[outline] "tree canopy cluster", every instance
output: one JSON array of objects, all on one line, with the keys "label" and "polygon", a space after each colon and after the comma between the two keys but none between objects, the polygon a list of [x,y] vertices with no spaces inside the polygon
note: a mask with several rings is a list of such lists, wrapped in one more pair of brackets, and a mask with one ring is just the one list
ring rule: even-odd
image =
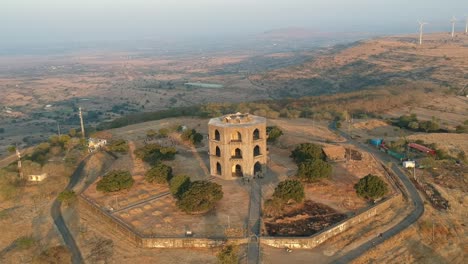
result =
[{"label": "tree canopy cluster", "polygon": [[325,157],[322,151],[322,147],[318,145],[311,143],[303,143],[298,146],[292,151],[291,156],[298,166],[297,177],[302,180],[306,182],[314,182],[318,180],[323,178],[327,178],[331,175],[332,171],[332,166],[325,161]]},{"label": "tree canopy cluster", "polygon": [[218,201],[222,199],[223,194],[221,185],[207,181],[197,181],[191,182],[189,176],[179,175],[174,177],[170,181],[170,190],[174,197],[178,199],[177,206],[183,211],[187,213],[197,213],[209,211],[215,206]]},{"label": "tree canopy cluster", "polygon": [[388,192],[388,188],[387,183],[386,183],[379,177],[375,175],[369,174],[368,175],[362,178],[356,183],[354,187],[358,195],[366,199],[377,199],[382,197]]},{"label": "tree canopy cluster", "polygon": [[299,180],[290,179],[282,181],[278,184],[274,191],[273,196],[275,198],[277,198],[285,202],[287,202],[290,200],[294,200],[294,201],[299,203],[303,201],[305,197],[304,188],[302,184]]},{"label": "tree canopy cluster", "polygon": [[169,182],[172,178],[173,177],[172,172],[172,168],[162,163],[157,163],[157,164],[145,173],[145,179],[147,182],[161,184],[168,184]]},{"label": "tree canopy cluster", "polygon": [[183,193],[181,197],[177,203],[178,207],[183,211],[187,213],[192,213],[209,211],[214,207],[217,202],[223,198],[223,194],[221,185],[208,181],[194,181],[190,186],[187,191]]},{"label": "tree canopy cluster", "polygon": [[129,171],[119,170],[113,170],[108,173],[101,178],[97,183],[96,189],[99,191],[104,192],[115,192],[126,189],[130,189],[133,185],[134,184],[134,180],[131,175]]},{"label": "tree canopy cluster", "polygon": [[237,264],[238,262],[238,247],[233,245],[228,245],[224,247],[223,247],[221,251],[217,254],[218,263],[221,264]]},{"label": "tree canopy cluster", "polygon": [[126,153],[127,153],[129,148],[126,140],[122,139],[117,139],[115,140],[111,140],[107,146],[108,149],[113,152]]},{"label": "tree canopy cluster", "polygon": [[268,135],[267,141],[273,143],[277,141],[283,134],[282,130],[279,127],[275,126],[268,126],[266,129],[266,131]]},{"label": "tree canopy cluster", "polygon": [[194,129],[185,129],[187,130],[183,131],[181,136],[182,140],[187,141],[194,145],[199,143],[202,141],[203,137],[203,135],[199,133]]},{"label": "tree canopy cluster", "polygon": [[137,158],[141,159],[146,162],[151,163],[155,163],[162,160],[172,160],[177,152],[175,148],[173,147],[164,147],[158,144],[154,143],[150,144],[148,144],[142,147],[135,150],[135,154]]},{"label": "tree canopy cluster", "polygon": [[435,118],[430,119],[432,120],[423,121],[419,121],[415,113],[410,115],[403,115],[399,117],[395,124],[401,128],[404,128],[415,131],[434,132],[439,131],[440,128],[438,120]]}]

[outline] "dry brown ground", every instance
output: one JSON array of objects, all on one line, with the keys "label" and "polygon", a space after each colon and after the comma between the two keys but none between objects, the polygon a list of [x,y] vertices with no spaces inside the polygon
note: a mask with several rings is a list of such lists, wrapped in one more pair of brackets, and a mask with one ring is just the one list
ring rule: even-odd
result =
[{"label": "dry brown ground", "polygon": [[419,120],[430,120],[434,117],[440,119],[441,127],[444,128],[453,130],[456,126],[461,124],[468,119],[467,115],[468,111],[468,97],[450,95],[432,94],[428,93],[423,101],[421,101],[416,105],[398,107],[386,112],[385,116],[398,117],[402,115],[416,114]]},{"label": "dry brown ground", "polygon": [[438,133],[431,133],[427,134],[421,133],[408,136],[408,139],[415,140],[422,140],[428,143],[436,143],[437,147],[446,151],[452,156],[457,157],[457,155],[461,150],[468,154],[468,134]]},{"label": "dry brown ground", "polygon": [[[137,247],[123,235],[112,229],[108,224],[91,212],[84,208],[80,207],[79,212],[80,225],[83,227],[83,232],[76,234],[75,238],[86,261],[93,263],[95,252],[100,253],[100,258],[108,263],[159,263],[163,264],[170,263],[191,263],[195,264],[212,263],[216,263],[216,256],[218,249],[146,249]],[[103,246],[101,241],[110,241],[110,246]]]},{"label": "dry brown ground", "polygon": [[[371,66],[359,73],[365,75],[375,71],[382,73],[392,73],[403,76],[407,72],[412,71],[416,73],[420,71],[426,72],[428,76],[421,76],[420,80],[431,79],[448,83],[455,87],[462,88],[466,83],[465,76],[468,70],[467,64],[468,52],[466,45],[468,38],[465,34],[458,34],[456,40],[452,41],[446,34],[427,34],[424,45],[420,46],[417,43],[417,35],[412,35],[385,37],[363,41],[359,44],[334,53],[320,55],[300,65],[279,69],[249,77],[253,82],[263,82],[274,87],[283,87],[287,82],[289,88],[297,86],[300,90],[306,88],[295,84],[290,80],[306,80],[314,78],[324,78],[323,74],[333,74],[338,71],[342,76],[353,72],[353,63],[359,64],[364,62]],[[428,64],[433,68],[427,72]],[[326,81],[334,82],[334,78],[330,78]]]},{"label": "dry brown ground", "polygon": [[429,205],[425,206],[425,212],[421,219],[414,225],[370,251],[355,261],[353,263],[465,263],[468,252],[466,246],[468,243],[468,232],[466,227],[468,224],[465,205],[468,201],[467,194],[459,190],[450,190],[439,187],[438,188],[449,201],[452,207],[445,213],[436,211]]},{"label": "dry brown ground", "polygon": [[[61,164],[49,164],[44,167],[43,171],[48,173],[49,177],[42,182],[37,184],[29,184],[18,189],[19,192],[16,197],[11,200],[1,201],[0,210],[3,214],[0,218],[0,263],[7,263],[29,262],[35,256],[50,247],[62,244],[60,235],[56,230],[50,214],[50,208],[53,201],[58,194],[65,186],[72,171]],[[32,237],[36,244],[30,248],[24,250],[14,246],[15,240],[26,235]]]}]

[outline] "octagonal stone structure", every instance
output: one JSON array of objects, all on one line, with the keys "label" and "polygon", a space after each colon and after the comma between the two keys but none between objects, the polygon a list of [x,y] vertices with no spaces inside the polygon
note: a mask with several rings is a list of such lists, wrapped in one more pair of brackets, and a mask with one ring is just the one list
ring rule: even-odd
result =
[{"label": "octagonal stone structure", "polygon": [[266,171],[267,155],[267,147],[266,118],[249,114],[236,113],[210,119],[208,126],[209,140],[210,174],[228,180],[233,180],[242,177],[251,177],[255,175],[263,176]]}]

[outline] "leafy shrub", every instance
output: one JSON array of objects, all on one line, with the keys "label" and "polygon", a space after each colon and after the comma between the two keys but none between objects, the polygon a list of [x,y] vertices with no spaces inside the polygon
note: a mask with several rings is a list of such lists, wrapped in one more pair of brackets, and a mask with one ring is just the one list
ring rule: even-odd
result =
[{"label": "leafy shrub", "polygon": [[357,184],[356,183],[354,187],[355,189],[357,194],[362,197],[368,199],[375,199],[379,198],[383,196],[388,192],[388,188],[386,183],[379,177],[371,174],[369,174],[363,178],[361,178]]},{"label": "leafy shrub", "polygon": [[279,127],[275,126],[270,126],[266,128],[266,131],[268,135],[267,141],[273,143],[277,141],[283,134],[282,130]]},{"label": "leafy shrub", "polygon": [[98,191],[107,192],[114,192],[119,191],[125,189],[129,189],[133,186],[134,182],[134,180],[131,175],[130,172],[122,170],[115,170],[110,172],[103,176],[101,180],[99,180],[96,187]]},{"label": "leafy shrub", "polygon": [[238,249],[236,246],[232,245],[228,245],[224,247],[223,248],[217,255],[218,263],[221,264],[237,264],[238,262]]},{"label": "leafy shrub", "polygon": [[188,190],[191,184],[190,178],[188,176],[182,175],[177,175],[170,180],[170,191],[174,197],[180,199],[184,193]]},{"label": "leafy shrub", "polygon": [[65,203],[65,204],[69,204],[76,200],[76,195],[74,191],[70,190],[65,190],[60,193],[57,198],[58,200]]},{"label": "leafy shrub", "polygon": [[197,144],[201,142],[203,138],[203,136],[194,129],[187,129],[182,133],[181,138],[185,141],[187,141],[191,143],[192,144]]},{"label": "leafy shrub", "polygon": [[116,140],[112,140],[108,145],[108,149],[113,152],[127,153],[129,148],[127,143],[126,140],[122,139],[118,139]]},{"label": "leafy shrub", "polygon": [[292,157],[297,164],[301,163],[308,160],[322,159],[323,161],[324,157],[324,154],[323,154],[321,146],[311,143],[302,143],[293,150],[291,154],[291,159]]},{"label": "leafy shrub", "polygon": [[281,182],[280,182],[274,191],[273,196],[274,197],[286,202],[292,199],[293,200],[297,202],[302,202],[305,196],[304,189],[304,188],[301,182],[297,180],[286,180]]},{"label": "leafy shrub", "polygon": [[30,248],[35,245],[35,241],[36,242],[32,237],[28,236],[24,236],[19,238],[16,240],[16,245],[21,249],[26,249]]},{"label": "leafy shrub", "polygon": [[148,144],[143,147],[135,150],[135,153],[136,157],[141,159],[149,163],[156,163],[157,161],[164,160],[172,160],[177,152],[175,148],[173,147],[164,147],[158,144]]},{"label": "leafy shrub", "polygon": [[310,160],[300,163],[298,167],[298,171],[297,176],[302,180],[308,182],[313,182],[318,181],[318,180],[323,178],[327,178],[331,175],[332,169],[331,165],[330,165],[326,162],[320,159],[315,159],[317,160]]},{"label": "leafy shrub", "polygon": [[169,183],[173,175],[172,174],[172,169],[171,167],[161,163],[158,163],[158,164],[146,172],[145,176],[145,180],[148,182],[152,183],[152,182],[156,183],[161,184]]},{"label": "leafy shrub", "polygon": [[222,199],[223,195],[222,189],[221,185],[212,182],[206,181],[194,181],[190,186],[188,190],[182,195],[180,199],[177,203],[178,207],[183,211],[188,213],[201,212],[208,211],[212,209],[218,201]]}]

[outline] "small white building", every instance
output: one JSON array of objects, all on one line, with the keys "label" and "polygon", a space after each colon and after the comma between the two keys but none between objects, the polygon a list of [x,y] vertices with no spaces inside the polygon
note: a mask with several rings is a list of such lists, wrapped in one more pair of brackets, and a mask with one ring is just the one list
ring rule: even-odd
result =
[{"label": "small white building", "polygon": [[415,165],[415,161],[404,161],[402,164],[404,168],[414,168],[416,164]]},{"label": "small white building", "polygon": [[88,150],[89,152],[93,152],[102,148],[107,145],[107,141],[106,139],[90,138],[88,140]]},{"label": "small white building", "polygon": [[28,175],[28,179],[26,180],[33,182],[40,182],[47,178],[48,176],[48,174],[46,173],[41,173],[43,174],[35,175]]}]

